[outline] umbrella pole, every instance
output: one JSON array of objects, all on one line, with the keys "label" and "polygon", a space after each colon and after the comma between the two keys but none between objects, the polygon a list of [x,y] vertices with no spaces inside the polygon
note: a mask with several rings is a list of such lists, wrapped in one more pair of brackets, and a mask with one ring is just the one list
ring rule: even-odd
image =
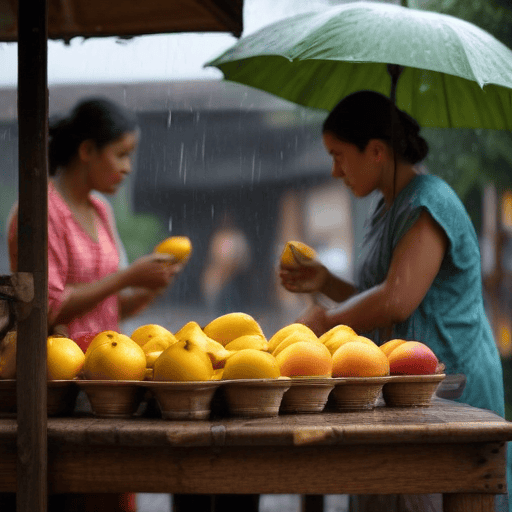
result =
[{"label": "umbrella pole", "polygon": [[391,78],[391,83],[390,98],[394,105],[396,103],[396,91],[398,79],[405,68],[402,66],[395,64],[387,64],[387,71]]},{"label": "umbrella pole", "polygon": [[[387,71],[391,78],[391,82],[390,99],[392,103],[396,106],[396,93],[397,83],[400,76],[404,69],[404,67],[396,64],[387,64]],[[394,162],[393,177],[393,199],[395,198],[396,182],[396,156],[394,153],[393,158]],[[392,127],[393,139],[396,131],[395,128],[395,123],[398,123],[397,113],[393,107],[392,112]]]}]

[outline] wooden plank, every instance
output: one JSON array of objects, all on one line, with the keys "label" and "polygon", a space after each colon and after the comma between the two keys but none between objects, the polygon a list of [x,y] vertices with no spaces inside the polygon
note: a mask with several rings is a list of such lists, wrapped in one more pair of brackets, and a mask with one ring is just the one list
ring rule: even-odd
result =
[{"label": "wooden plank", "polygon": [[60,443],[88,445],[116,444],[127,446],[151,446],[174,447],[193,446],[322,445],[432,443],[505,441],[512,440],[512,424],[491,412],[439,399],[434,401],[432,407],[406,409],[379,407],[374,410],[349,413],[324,413],[320,415],[281,415],[276,418],[246,419],[226,418],[210,422],[185,422],[138,418],[127,420],[114,420],[90,418],[53,418],[49,421],[48,430],[49,439],[56,440]]},{"label": "wooden plank", "polygon": [[[512,424],[491,412],[436,399],[431,407],[399,410],[385,407],[354,413],[325,413],[317,415],[285,415],[274,418],[248,419],[225,418],[214,421],[183,422],[141,418],[111,420],[91,417],[53,418],[48,419],[48,475],[51,492],[121,492],[232,493],[234,487],[238,493],[355,494],[404,493],[504,493],[506,488],[506,442],[512,438]],[[6,417],[0,420],[0,491],[13,491],[16,483],[13,477],[16,448],[16,421]],[[401,427],[402,442],[392,431]],[[370,432],[374,432],[374,443],[369,442]],[[462,418],[467,418],[467,427],[463,428]]]},{"label": "wooden plank", "polygon": [[29,315],[18,323],[17,352],[17,481],[18,491],[17,512],[45,512],[47,507],[47,453],[46,420],[47,407],[46,396],[46,350],[48,289],[47,266],[47,155],[48,130],[47,53],[47,0],[19,0],[18,7],[19,37],[18,50],[18,113],[19,135],[19,186],[18,271],[32,273],[34,277],[34,298]]},{"label": "wooden plank", "polygon": [[281,446],[149,449],[145,447],[95,446],[76,446],[63,449],[51,448],[49,459],[49,485],[52,492],[124,492],[227,493],[365,494],[458,492],[503,493],[506,487],[505,443],[488,444],[372,445],[332,447],[303,447],[299,449]]},{"label": "wooden plank", "polygon": [[[243,0],[147,0],[143,2],[136,0],[119,0],[115,2],[106,2],[99,0],[48,0],[49,9],[48,24],[48,34],[51,39],[63,39],[68,41],[74,37],[102,37],[111,36],[130,37],[149,34],[193,32],[229,32],[238,37],[242,34],[243,26]],[[7,0],[0,3],[0,41],[17,41],[17,20],[14,14],[18,7],[18,0]]]},{"label": "wooden plank", "polygon": [[[325,413],[314,415],[281,415],[275,418],[244,419],[227,417],[211,421],[169,421],[156,418],[108,419],[90,416],[56,417],[48,419],[48,437],[52,442],[69,445],[105,445],[163,447],[208,446],[268,446],[281,445],[304,446],[370,444],[445,443],[502,441],[512,441],[512,423],[489,411],[479,409],[445,400],[435,399],[429,408],[392,408],[380,406],[373,410],[347,413]],[[7,417],[0,421],[0,444],[7,443],[15,436],[16,421]]]}]

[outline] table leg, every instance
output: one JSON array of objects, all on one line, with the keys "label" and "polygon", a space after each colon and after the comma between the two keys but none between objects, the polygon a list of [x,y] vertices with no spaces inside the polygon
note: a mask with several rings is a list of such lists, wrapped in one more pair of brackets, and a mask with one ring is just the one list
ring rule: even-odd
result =
[{"label": "table leg", "polygon": [[495,496],[494,494],[462,493],[456,494],[443,494],[443,512],[494,512]]},{"label": "table leg", "polygon": [[301,512],[324,512],[324,495],[320,494],[319,495],[315,494],[307,494],[301,496]]}]

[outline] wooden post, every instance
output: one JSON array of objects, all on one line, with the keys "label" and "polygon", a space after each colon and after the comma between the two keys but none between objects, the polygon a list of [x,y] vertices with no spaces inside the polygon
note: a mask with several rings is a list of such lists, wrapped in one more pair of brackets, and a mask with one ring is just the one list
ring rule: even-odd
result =
[{"label": "wooden post", "polygon": [[18,271],[33,273],[34,283],[34,298],[29,313],[18,322],[17,365],[17,419],[18,423],[17,446],[18,451],[17,468],[17,512],[45,512],[47,508],[47,392],[46,350],[48,289],[47,264],[47,175],[48,107],[47,78],[47,0],[18,0],[18,115],[19,137],[19,184]]}]

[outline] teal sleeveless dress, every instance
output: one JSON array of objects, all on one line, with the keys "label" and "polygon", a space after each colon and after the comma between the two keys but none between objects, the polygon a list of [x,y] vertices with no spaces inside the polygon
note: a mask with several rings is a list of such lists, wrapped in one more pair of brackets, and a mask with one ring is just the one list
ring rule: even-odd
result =
[{"label": "teal sleeveless dress", "polygon": [[[445,232],[449,242],[447,251],[435,280],[420,305],[406,321],[394,325],[391,338],[421,341],[430,347],[446,367],[446,374],[463,373],[466,377],[466,387],[458,401],[480,408],[491,410],[504,418],[504,388],[501,361],[489,322],[485,313],[482,290],[481,261],[478,240],[472,223],[464,206],[452,188],[440,178],[433,175],[417,175],[397,196],[391,207],[387,209],[381,198],[368,222],[357,275],[357,287],[361,292],[385,281],[393,251],[403,235],[412,227],[422,211],[426,210]],[[512,444],[508,443],[507,477],[509,493],[512,489]],[[386,341],[376,332],[363,333],[380,345]],[[508,506],[512,512],[512,503],[509,498]]]},{"label": "teal sleeveless dress", "polygon": [[[397,196],[391,208],[387,209],[383,200],[379,202],[367,225],[362,263],[358,270],[357,286],[361,292],[380,283],[385,279],[394,249],[402,237],[413,225],[422,211],[426,210],[443,229],[449,241],[448,248],[439,272],[427,294],[419,306],[407,320],[394,326],[392,338],[420,341],[428,345],[445,365],[447,374],[462,373],[466,375],[467,383],[460,401],[479,408],[489,409],[504,417],[504,392],[502,370],[499,354],[484,308],[482,291],[481,262],[478,240],[472,223],[461,201],[451,187],[436,175],[417,175]],[[388,340],[380,339],[378,332],[365,333],[379,345]]]},{"label": "teal sleeveless dress", "polygon": [[[480,408],[491,410],[504,418],[504,389],[501,363],[498,350],[485,312],[482,292],[481,261],[478,240],[472,223],[461,201],[448,184],[438,177],[431,175],[418,175],[398,194],[391,208],[387,209],[382,198],[367,223],[363,249],[359,259],[362,263],[358,266],[356,285],[361,292],[385,281],[393,251],[403,235],[412,227],[422,211],[426,210],[443,229],[449,241],[448,248],[439,272],[428,292],[419,306],[407,320],[395,325],[390,339],[397,338],[420,341],[428,345],[445,365],[447,374],[462,373],[466,375],[467,381],[465,389],[459,401]],[[509,492],[512,488],[512,446],[509,442],[507,479]],[[376,332],[363,333],[380,345],[386,341]],[[508,500],[508,506],[512,510],[512,503]],[[498,497],[497,504],[504,501]]]}]

